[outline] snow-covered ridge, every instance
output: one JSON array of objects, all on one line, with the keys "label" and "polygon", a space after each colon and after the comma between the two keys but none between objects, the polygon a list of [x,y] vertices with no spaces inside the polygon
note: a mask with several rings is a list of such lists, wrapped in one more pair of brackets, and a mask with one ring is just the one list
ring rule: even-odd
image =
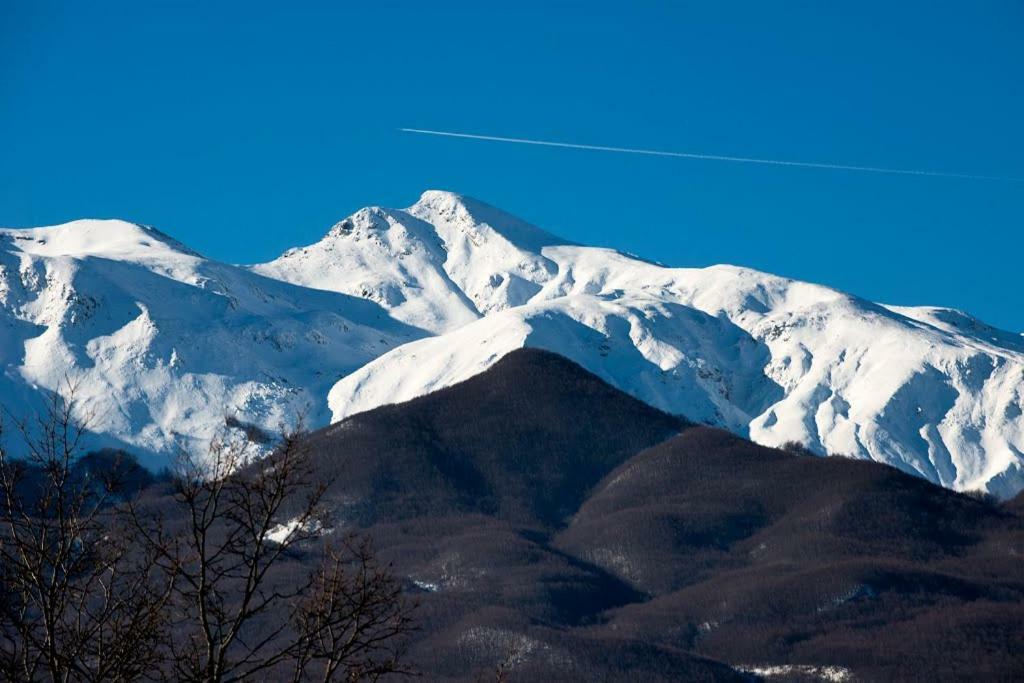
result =
[{"label": "snow-covered ridge", "polygon": [[336,224],[318,243],[290,250],[272,262],[245,268],[209,261],[153,229],[115,221],[81,221],[51,228],[0,231],[1,396],[17,401],[41,388],[56,390],[65,374],[79,382],[90,408],[104,417],[96,430],[114,442],[140,448],[159,462],[181,443],[197,446],[232,414],[238,422],[270,430],[299,406],[308,406],[313,427],[327,422],[329,409],[334,421],[381,404],[405,400],[468,378],[517,348],[534,345],[564,354],[620,388],[660,408],[735,430],[768,445],[797,440],[818,451],[879,460],[955,489],[986,489],[1006,497],[1024,486],[1024,337],[989,327],[964,313],[950,309],[883,306],[828,288],[732,266],[668,268],[603,248],[573,245],[479,201],[432,190],[408,209],[364,208]]}]

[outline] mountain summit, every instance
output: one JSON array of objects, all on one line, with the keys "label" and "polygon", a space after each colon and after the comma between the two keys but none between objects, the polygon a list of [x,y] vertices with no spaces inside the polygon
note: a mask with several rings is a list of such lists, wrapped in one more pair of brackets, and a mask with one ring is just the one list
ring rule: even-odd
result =
[{"label": "mountain summit", "polygon": [[321,241],[303,248],[291,249],[272,262],[252,267],[256,272],[306,286],[369,298],[389,310],[397,319],[435,333],[448,331],[493,312],[525,303],[558,271],[555,264],[540,254],[544,247],[566,242],[484,203],[448,192],[426,191],[415,205],[403,210],[367,207],[336,224]]},{"label": "mountain summit", "polygon": [[5,399],[33,393],[33,387],[56,390],[63,375],[81,380],[87,402],[106,416],[97,431],[163,458],[180,442],[200,443],[228,412],[247,424],[273,429],[287,411],[306,403],[315,426],[389,403],[404,401],[475,376],[515,349],[531,346],[557,352],[653,407],[741,434],[768,446],[797,441],[819,454],[837,454],[883,462],[956,490],[983,489],[1008,498],[1024,486],[1024,340],[952,309],[884,306],[829,288],[733,266],[671,269],[606,249],[572,244],[484,203],[449,192],[428,191],[408,209],[363,208],[336,224],[318,243],[290,250],[269,263],[239,268],[207,260],[147,228],[110,230],[110,240],[60,237],[61,249],[49,249],[37,240],[98,231],[95,221],[0,233],[0,288],[5,337],[1,391]]}]

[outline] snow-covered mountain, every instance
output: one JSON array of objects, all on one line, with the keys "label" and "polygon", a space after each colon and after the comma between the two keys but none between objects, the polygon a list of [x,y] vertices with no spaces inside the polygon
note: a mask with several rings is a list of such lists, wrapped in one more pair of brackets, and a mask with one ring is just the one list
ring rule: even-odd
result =
[{"label": "snow-covered mountain", "polygon": [[111,415],[99,431],[162,455],[180,438],[200,443],[233,410],[240,420],[268,429],[302,401],[310,403],[312,424],[326,420],[327,399],[334,421],[382,404],[411,398],[477,375],[513,349],[534,345],[563,354],[616,386],[660,408],[737,431],[770,446],[796,440],[821,453],[842,454],[886,462],[951,488],[988,490],[1004,496],[1024,488],[1024,337],[988,327],[958,310],[881,306],[831,289],[737,267],[667,268],[605,249],[573,245],[481,202],[432,190],[407,210],[365,208],[335,225],[319,243],[288,251],[275,261],[245,269],[205,260],[156,232],[122,223],[82,222],[54,228],[3,232],[4,375],[0,391],[12,397],[31,383],[54,390],[65,372],[90,386],[90,399]]},{"label": "snow-covered mountain", "polygon": [[349,296],[303,288],[255,274],[247,269],[207,260],[154,229],[123,222],[83,220],[53,227],[0,231],[0,400],[17,418],[38,407],[39,389],[67,394],[72,387],[75,399],[103,445],[131,448],[153,467],[167,464],[180,448],[201,453],[205,443],[228,424],[274,430],[292,422],[301,411],[315,424],[327,421],[325,393],[338,378],[393,347],[424,334],[393,319],[376,304]]}]

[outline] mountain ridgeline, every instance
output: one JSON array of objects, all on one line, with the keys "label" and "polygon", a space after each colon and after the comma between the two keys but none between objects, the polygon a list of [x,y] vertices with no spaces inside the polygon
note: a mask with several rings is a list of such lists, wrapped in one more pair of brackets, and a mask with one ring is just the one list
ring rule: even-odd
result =
[{"label": "mountain ridgeline", "polygon": [[363,412],[311,435],[307,441],[325,481],[334,527],[366,531],[419,598],[422,629],[410,646],[410,659],[433,680],[470,681],[502,668],[514,680],[739,680],[753,672],[788,680],[815,680],[828,676],[858,680],[1010,680],[1024,669],[1024,579],[1020,571],[1024,526],[1019,498],[1006,503],[955,493],[882,464],[766,448],[723,430],[687,423],[633,399],[563,357],[534,349],[512,352],[479,376],[411,401]]},{"label": "mountain ridgeline", "polygon": [[886,463],[945,487],[962,491],[983,490],[1008,499],[1024,488],[1024,339],[947,308],[882,306],[832,289],[736,267],[668,268],[607,249],[575,245],[479,201],[447,192],[429,191],[408,209],[365,208],[342,220],[317,243],[293,249],[265,265],[237,266],[211,261],[155,229],[118,221],[78,221],[54,227],[0,231],[0,401],[21,417],[38,409],[41,393],[73,391],[104,447],[133,451],[153,470],[167,464],[182,449],[198,455],[223,430],[272,432],[301,412],[314,428],[387,404],[404,401],[479,375],[513,350],[528,347],[557,352],[654,408],[774,446],[796,441],[818,455],[835,454]]}]

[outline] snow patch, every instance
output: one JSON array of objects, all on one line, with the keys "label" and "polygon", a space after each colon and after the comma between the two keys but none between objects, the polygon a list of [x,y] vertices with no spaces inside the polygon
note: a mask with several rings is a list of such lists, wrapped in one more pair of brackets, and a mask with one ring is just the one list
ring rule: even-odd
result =
[{"label": "snow patch", "polygon": [[771,665],[751,666],[745,665],[737,667],[740,671],[765,678],[773,678],[790,676],[794,674],[813,677],[819,680],[835,683],[841,683],[855,680],[850,669],[838,666],[798,665]]},{"label": "snow patch", "polygon": [[318,520],[307,519],[305,523],[299,518],[294,518],[277,525],[276,525],[269,530],[266,535],[267,540],[279,545],[285,543],[299,533],[308,534],[324,535],[332,532],[332,530],[324,527]]}]

